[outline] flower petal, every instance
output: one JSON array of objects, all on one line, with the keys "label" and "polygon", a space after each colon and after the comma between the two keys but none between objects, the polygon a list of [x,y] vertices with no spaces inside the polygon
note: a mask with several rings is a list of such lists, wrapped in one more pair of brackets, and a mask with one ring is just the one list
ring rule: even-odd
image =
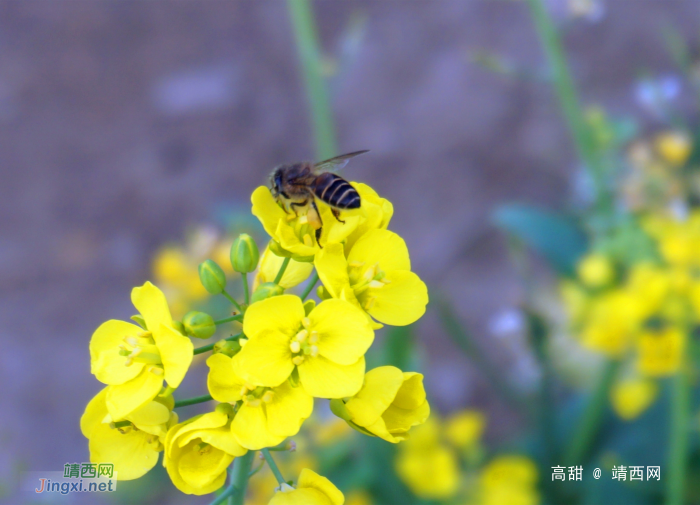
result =
[{"label": "flower petal", "polygon": [[408,250],[404,240],[397,234],[387,230],[382,229],[368,230],[368,232],[359,238],[348,254],[348,262],[358,261],[370,265],[375,263],[379,263],[380,268],[385,271],[390,270],[410,270],[410,262]]},{"label": "flower petal", "polygon": [[403,384],[399,390],[393,403],[399,408],[408,409],[415,409],[422,405],[426,400],[426,394],[423,383],[423,375],[416,372],[403,372]]},{"label": "flower petal", "polygon": [[211,445],[231,455],[236,457],[244,455],[247,451],[247,449],[243,448],[232,433],[230,427],[224,427],[220,428],[200,431],[199,436],[202,441]]},{"label": "flower petal", "polygon": [[315,489],[306,488],[304,489],[295,489],[286,492],[282,491],[277,491],[272,498],[268,505],[336,505],[323,493]]},{"label": "flower petal", "polygon": [[267,417],[267,426],[270,432],[275,435],[285,437],[292,436],[297,434],[302,424],[311,414],[313,410],[313,397],[308,394],[302,387],[292,387],[288,381],[274,389],[274,395],[272,401],[265,405]]},{"label": "flower petal", "polygon": [[157,464],[159,454],[156,448],[158,440],[153,440],[149,443],[152,437],[148,434],[137,430],[132,430],[124,434],[115,429],[110,428],[108,424],[98,424],[91,435],[89,444],[90,456],[90,461],[94,463],[112,463],[120,481],[136,479],[144,475]]},{"label": "flower petal", "polygon": [[101,424],[107,414],[106,399],[107,388],[104,388],[91,399],[87,405],[83,414],[81,417],[80,422],[81,431],[86,438],[90,438],[92,432],[97,425]]},{"label": "flower petal", "polygon": [[367,427],[376,422],[393,402],[403,383],[404,379],[403,373],[398,368],[391,366],[382,366],[365,373],[364,382],[362,388],[357,394],[346,402],[345,406],[352,417],[352,421],[363,427]]},{"label": "flower petal", "polygon": [[142,363],[133,363],[130,367],[125,366],[126,357],[119,355],[119,346],[124,343],[124,337],[137,334],[143,332],[141,328],[133,324],[117,320],[109,320],[98,327],[92,336],[90,343],[91,371],[99,381],[108,384],[121,384],[132,379],[139,374],[143,367]]},{"label": "flower petal", "polygon": [[143,317],[150,332],[156,329],[162,324],[172,326],[172,319],[165,296],[162,291],[150,282],[146,282],[143,286],[133,288],[131,295],[132,303]]},{"label": "flower petal", "polygon": [[161,390],[163,383],[163,376],[154,374],[146,366],[137,377],[123,384],[110,386],[107,389],[106,406],[113,420],[119,420],[123,419],[132,412],[142,407],[152,400]]},{"label": "flower petal", "polygon": [[[236,375],[249,383],[262,386],[273,387],[278,386],[290,376],[293,370],[292,355],[289,345],[290,337],[277,331],[271,331],[267,333],[258,334],[256,338],[248,341],[239,353],[233,357],[233,370]],[[253,305],[247,310],[250,310],[257,305],[265,302],[259,302]]]},{"label": "flower petal", "polygon": [[253,192],[251,197],[252,207],[252,214],[256,216],[262,224],[265,230],[273,239],[277,239],[276,232],[279,220],[286,220],[286,214],[277,203],[268,188],[264,186],[260,186]]},{"label": "flower petal", "polygon": [[392,404],[384,413],[382,417],[388,431],[393,434],[407,432],[411,427],[419,425],[426,421],[430,414],[430,407],[428,402],[424,401],[420,406],[410,409],[403,409]]},{"label": "flower petal", "polygon": [[371,316],[385,324],[396,326],[405,326],[418,320],[425,312],[429,299],[426,285],[415,273],[404,270],[386,271],[386,276],[391,282],[380,288],[371,290],[371,294],[376,297],[374,303],[368,312]]},{"label": "flower petal", "polygon": [[234,457],[220,450],[210,447],[206,450],[200,451],[195,447],[188,446],[179,459],[177,466],[179,474],[186,483],[194,488],[203,488],[210,485],[218,479],[222,474],[226,476],[226,468],[233,461]]},{"label": "flower petal", "polygon": [[164,377],[169,386],[177,388],[185,376],[193,358],[193,345],[190,339],[184,336],[170,326],[162,324],[153,331],[153,338],[160,352],[162,361],[164,368]]},{"label": "flower petal", "polygon": [[256,450],[276,445],[282,442],[286,436],[278,436],[270,433],[267,427],[267,417],[263,406],[254,407],[243,404],[232,421],[231,424],[231,431],[241,446],[251,450]]},{"label": "flower petal", "polygon": [[309,315],[310,323],[310,329],[318,332],[319,339],[318,344],[319,354],[341,365],[351,365],[364,355],[371,345],[374,339],[374,333],[365,314],[361,310],[351,303],[340,299],[329,299],[321,303],[313,309]]},{"label": "flower petal", "polygon": [[207,377],[207,386],[210,393],[216,401],[234,403],[241,400],[241,391],[244,381],[235,375],[233,368],[232,359],[224,354],[218,353],[210,356],[206,362],[210,370]]},{"label": "flower petal", "polygon": [[365,369],[365,360],[362,356],[357,362],[351,365],[339,365],[319,355],[315,357],[308,357],[298,366],[300,381],[306,392],[314,397],[327,398],[341,398],[354,395],[361,388]]},{"label": "flower petal", "polygon": [[[285,258],[275,255],[268,246],[261,257],[259,270],[253,285],[253,291],[256,289],[258,284],[266,282],[273,282],[281,267]],[[279,283],[280,286],[286,289],[293,287],[301,283],[307,279],[313,269],[313,263],[307,262],[301,262],[291,259]]]},{"label": "flower petal", "polygon": [[342,505],[344,501],[343,493],[328,479],[305,467],[300,473],[299,479],[297,485],[298,489],[315,489],[326,495],[332,505]]},{"label": "flower petal", "polygon": [[167,423],[170,418],[171,411],[164,405],[156,401],[151,401],[142,407],[129,414],[127,419],[138,427],[143,426],[153,426]]},{"label": "flower petal", "polygon": [[310,245],[305,244],[297,235],[294,230],[286,220],[279,221],[276,231],[276,235],[279,239],[279,243],[282,248],[301,257],[312,256],[320,249],[312,236],[312,231],[307,233],[308,239]]},{"label": "flower petal", "polygon": [[248,338],[253,340],[260,334],[272,331],[282,333],[290,340],[299,330],[302,319],[305,315],[302,301],[299,297],[291,295],[281,295],[257,302],[251,305],[246,311],[243,324],[243,331]]},{"label": "flower petal", "polygon": [[[224,414],[217,411],[213,411],[193,418],[178,425],[175,435],[176,441],[172,441],[179,447],[183,447],[200,436],[202,432],[223,427],[228,423],[228,417]],[[168,450],[166,446],[166,451]]]},{"label": "flower petal", "polygon": [[314,261],[320,280],[333,298],[339,298],[343,288],[350,285],[347,262],[344,255],[342,244],[329,244],[317,254]]}]

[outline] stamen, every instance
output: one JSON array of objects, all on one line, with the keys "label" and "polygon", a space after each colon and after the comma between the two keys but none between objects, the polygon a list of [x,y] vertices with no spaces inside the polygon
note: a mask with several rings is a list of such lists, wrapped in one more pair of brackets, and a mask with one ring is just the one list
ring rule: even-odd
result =
[{"label": "stamen", "polygon": [[143,349],[139,347],[136,347],[129,355],[129,357],[134,358],[136,357],[143,352]]},{"label": "stamen", "polygon": [[303,225],[308,223],[308,216],[306,215],[304,215],[299,217],[298,223]]},{"label": "stamen", "polygon": [[138,339],[139,338],[148,338],[152,336],[152,333],[149,331],[144,331],[137,334]]},{"label": "stamen", "polygon": [[157,376],[162,376],[164,375],[164,371],[163,368],[157,367],[152,367],[148,370],[152,373]]},{"label": "stamen", "polygon": [[290,349],[293,353],[297,354],[296,353],[300,352],[301,346],[300,342],[298,341],[293,341],[290,345]]},{"label": "stamen", "polygon": [[385,284],[382,282],[377,280],[373,280],[369,283],[369,287],[372,288],[380,288],[384,286]]},{"label": "stamen", "polygon": [[314,345],[311,345],[310,348],[310,354],[312,357],[316,357],[318,354],[319,353],[318,346]]},{"label": "stamen", "polygon": [[244,385],[241,389],[240,393],[241,397],[245,397],[249,391],[249,389],[245,386]]},{"label": "stamen", "polygon": [[391,282],[388,278],[384,277],[380,279],[381,282],[385,284],[387,284],[391,283]]},{"label": "stamen", "polygon": [[260,399],[253,399],[255,400],[250,400],[246,402],[248,406],[253,407],[257,407],[261,406],[261,402],[262,403]]},{"label": "stamen", "polygon": [[303,343],[307,338],[309,333],[306,329],[300,331],[296,334],[295,338],[298,342]]},{"label": "stamen", "polygon": [[271,390],[269,390],[263,395],[262,400],[262,401],[266,403],[270,403],[273,399],[274,395],[274,392]]},{"label": "stamen", "polygon": [[376,300],[376,297],[370,297],[366,302],[363,307],[364,309],[368,311],[371,310]]},{"label": "stamen", "polygon": [[132,365],[133,363],[133,359],[129,357],[125,360],[124,365],[127,366],[127,367]]},{"label": "stamen", "polygon": [[138,345],[138,340],[132,336],[128,336],[123,338],[123,340],[132,347],[134,347]]},{"label": "stamen", "polygon": [[299,365],[304,361],[304,357],[302,356],[297,356],[292,359],[293,364],[298,366]]},{"label": "stamen", "polygon": [[239,345],[242,347],[244,347],[248,341],[248,339],[244,338],[240,338],[238,341]]},{"label": "stamen", "polygon": [[363,266],[364,266],[365,263],[357,260],[353,260],[348,263],[349,266],[355,268],[359,268]]},{"label": "stamen", "polygon": [[310,320],[308,317],[304,317],[303,319],[302,317],[302,324],[304,328],[308,329],[310,325]]},{"label": "stamen", "polygon": [[318,343],[319,338],[318,336],[318,332],[316,331],[312,331],[310,335],[308,340],[309,344],[314,344]]}]

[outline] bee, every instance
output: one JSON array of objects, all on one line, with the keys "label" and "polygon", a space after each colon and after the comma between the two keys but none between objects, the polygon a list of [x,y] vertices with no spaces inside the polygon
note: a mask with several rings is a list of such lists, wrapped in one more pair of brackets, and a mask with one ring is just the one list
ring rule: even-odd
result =
[{"label": "bee", "polygon": [[316,163],[308,162],[299,162],[277,166],[273,171],[270,178],[270,191],[277,201],[288,214],[291,210],[297,215],[306,215],[309,223],[315,230],[316,239],[320,246],[319,240],[321,236],[323,223],[315,199],[317,198],[329,206],[335,219],[344,224],[340,217],[340,210],[360,208],[361,204],[360,196],[356,189],[347,181],[329,170],[337,170],[345,166],[351,158],[368,152],[367,149],[346,154]]}]

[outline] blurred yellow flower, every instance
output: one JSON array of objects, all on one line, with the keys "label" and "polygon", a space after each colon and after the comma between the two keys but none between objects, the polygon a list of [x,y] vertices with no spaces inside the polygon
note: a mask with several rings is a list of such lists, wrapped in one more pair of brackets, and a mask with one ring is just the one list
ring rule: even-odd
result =
[{"label": "blurred yellow flower", "polygon": [[355,490],[350,492],[349,492],[346,500],[344,505],[372,505],[374,503],[370,494],[364,491],[359,491]]},{"label": "blurred yellow flower", "polygon": [[108,413],[106,403],[109,386],[100,391],[88,404],[80,420],[81,431],[85,437],[89,439],[90,461],[94,463],[113,463],[119,480],[132,480],[142,476],[155,466],[158,460],[158,453],[164,449],[162,443],[169,427],[177,424],[177,416],[172,410],[172,397],[162,403],[157,401],[152,401],[130,414],[124,419],[113,419]]},{"label": "blurred yellow flower", "polygon": [[475,446],[480,440],[486,424],[486,418],[482,412],[474,410],[463,410],[453,415],[447,419],[445,429],[445,435],[448,441],[460,449],[464,449]]},{"label": "blurred yellow flower", "polygon": [[233,365],[235,374],[253,386],[277,387],[295,374],[306,392],[314,397],[337,398],[352,396],[361,388],[365,369],[364,355],[374,339],[374,333],[364,313],[352,304],[343,300],[327,300],[314,307],[307,318],[301,298],[291,295],[281,295],[252,304],[245,313],[243,330],[248,340],[240,352],[233,357]]},{"label": "blurred yellow flower", "polygon": [[613,281],[615,273],[613,265],[607,257],[601,254],[590,254],[583,258],[577,265],[577,273],[583,284],[595,288],[601,287]]},{"label": "blurred yellow flower", "polygon": [[669,325],[659,330],[649,330],[640,335],[637,345],[638,356],[637,367],[640,373],[653,377],[665,376],[673,374],[679,370],[683,360],[687,335],[680,329],[674,326]]},{"label": "blurred yellow flower", "polygon": [[209,357],[206,362],[210,369],[207,380],[208,388],[213,398],[218,401],[231,403],[242,402],[231,423],[231,431],[240,445],[248,449],[256,450],[277,445],[286,438],[297,434],[303,422],[311,415],[313,408],[313,398],[300,387],[293,388],[287,380],[275,388],[251,386],[234,374],[231,357],[218,353]]},{"label": "blurred yellow flower", "polygon": [[219,410],[197,416],[175,426],[168,431],[165,441],[165,452],[164,465],[174,485],[184,493],[200,495],[211,493],[219,488],[225,483],[228,467],[235,457],[241,456],[247,452],[236,440],[231,432],[229,416]]},{"label": "blurred yellow flower", "polygon": [[423,385],[423,375],[413,372],[403,372],[394,366],[381,366],[366,373],[362,387],[355,395],[346,400],[336,399],[331,401],[331,409],[340,417],[346,420],[351,426],[366,434],[379,437],[389,442],[397,443],[409,437],[409,429],[425,422],[431,412]]},{"label": "blurred yellow flower", "polygon": [[193,346],[191,340],[175,330],[164,294],[149,281],[142,286],[133,289],[131,295],[132,302],[145,321],[147,331],[131,323],[115,320],[106,321],[95,331],[90,341],[91,371],[102,382],[109,385],[106,398],[107,408],[113,419],[123,419],[130,413],[149,403],[160,391],[164,379],[171,388],[178,387],[189,367],[193,357]]},{"label": "blurred yellow flower", "polygon": [[367,232],[358,239],[350,250],[346,260],[343,247],[339,244],[329,244],[316,257],[315,264],[320,278],[325,288],[333,298],[345,298],[361,307],[371,316],[379,322],[396,326],[408,325],[419,319],[425,312],[428,301],[428,292],[425,284],[411,269],[408,250],[403,239],[395,233],[382,229],[375,229]]},{"label": "blurred yellow flower", "polygon": [[685,164],[691,152],[693,146],[689,135],[683,132],[677,131],[668,131],[657,135],[654,141],[655,148],[661,157],[669,163],[675,166],[681,166]]},{"label": "blurred yellow flower", "polygon": [[399,446],[399,452],[395,462],[397,474],[416,496],[427,499],[446,499],[454,496],[458,489],[460,476],[459,466],[457,458],[453,451],[439,441],[440,426],[435,419],[430,419],[414,430],[411,437]]},{"label": "blurred yellow flower", "polygon": [[[254,292],[260,284],[267,282],[273,282],[282,265],[285,258],[275,255],[268,246],[265,250],[261,258],[259,268],[254,280],[252,288]],[[301,262],[291,259],[279,283],[280,286],[286,289],[293,287],[305,281],[309,276],[313,270],[313,263],[309,262]]]},{"label": "blurred yellow flower", "polygon": [[481,473],[479,481],[481,489],[481,498],[480,503],[484,505],[535,505],[541,500],[536,487],[538,476],[537,468],[533,461],[526,457],[517,455],[503,455],[495,458],[486,465]]},{"label": "blurred yellow flower", "polygon": [[627,350],[638,327],[640,310],[637,298],[631,296],[623,290],[612,290],[592,299],[587,319],[581,331],[582,344],[589,349],[603,353],[611,357],[620,357]]},{"label": "blurred yellow flower", "polygon": [[653,380],[634,378],[620,381],[615,384],[611,390],[610,394],[610,398],[613,409],[619,417],[625,420],[630,420],[634,419],[643,413],[654,401],[658,394],[658,386]]},{"label": "blurred yellow flower", "polygon": [[326,478],[317,474],[311,470],[305,468],[301,472],[296,487],[289,486],[288,484],[282,484],[269,503],[269,505],[343,505],[345,501],[343,493],[330,481]]}]

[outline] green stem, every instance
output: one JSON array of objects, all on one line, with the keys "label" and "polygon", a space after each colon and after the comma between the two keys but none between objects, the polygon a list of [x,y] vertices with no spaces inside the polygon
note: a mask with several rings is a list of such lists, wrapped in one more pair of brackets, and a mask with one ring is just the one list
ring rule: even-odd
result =
[{"label": "green stem", "polygon": [[233,495],[236,490],[232,483],[218,496],[209,504],[212,505],[218,505],[223,504],[225,500]]},{"label": "green stem", "polygon": [[249,304],[249,287],[248,283],[247,274],[242,272],[241,276],[244,289],[244,299],[246,304]]},{"label": "green stem", "polygon": [[282,484],[286,482],[274,460],[271,455],[268,449],[262,449],[262,453],[279,484]]},{"label": "green stem", "polygon": [[235,299],[225,290],[223,290],[221,294],[227,298],[238,310],[239,312],[243,312],[241,307]]},{"label": "green stem", "polygon": [[238,314],[233,316],[214,321],[214,325],[219,325],[234,321],[240,321],[244,318],[242,314]]},{"label": "green stem", "polygon": [[584,413],[580,418],[572,441],[564,455],[564,461],[566,465],[580,465],[584,463],[584,459],[592,447],[592,443],[599,430],[607,405],[610,389],[615,379],[620,363],[616,360],[609,360],[605,365],[597,384],[586,406]]},{"label": "green stem", "polygon": [[319,277],[317,271],[314,271],[313,277],[311,279],[308,283],[304,290],[302,294],[302,300],[305,300],[311,292],[317,283],[319,279]]},{"label": "green stem", "polygon": [[239,457],[234,460],[234,465],[233,469],[232,482],[229,487],[234,489],[230,503],[232,505],[244,505],[246,490],[250,472],[255,456],[255,451],[249,451],[244,455]]},{"label": "green stem", "polygon": [[331,108],[325,81],[322,74],[322,58],[317,30],[311,5],[309,0],[288,0],[287,4],[294,32],[298,54],[301,65],[307,97],[310,109],[317,157],[321,159],[329,158],[337,154],[335,134]]},{"label": "green stem", "polygon": [[210,401],[213,399],[211,395],[205,395],[197,397],[189,398],[184,400],[176,401],[173,408],[177,408],[186,406],[205,402]]},{"label": "green stem", "polygon": [[687,370],[681,369],[672,380],[671,388],[670,425],[670,434],[668,458],[668,467],[666,483],[666,505],[680,505],[684,502],[685,486],[688,459],[690,412],[690,385]]},{"label": "green stem", "polygon": [[[197,355],[206,352],[210,351],[213,349],[217,342],[214,342],[214,343],[194,349],[192,354]],[[233,335],[223,340],[229,341],[236,340],[242,336],[242,332],[237,334]]]},{"label": "green stem", "polygon": [[598,202],[605,202],[606,194],[603,167],[597,154],[591,133],[584,120],[580,104],[567,63],[562,44],[555,26],[544,5],[543,0],[527,0],[530,12],[540,39],[552,73],[553,80],[558,97],[559,103],[578,154],[585,164],[591,175],[595,185]]},{"label": "green stem", "polygon": [[273,282],[278,285],[284,274],[291,259],[290,257],[285,257],[281,266]]}]

